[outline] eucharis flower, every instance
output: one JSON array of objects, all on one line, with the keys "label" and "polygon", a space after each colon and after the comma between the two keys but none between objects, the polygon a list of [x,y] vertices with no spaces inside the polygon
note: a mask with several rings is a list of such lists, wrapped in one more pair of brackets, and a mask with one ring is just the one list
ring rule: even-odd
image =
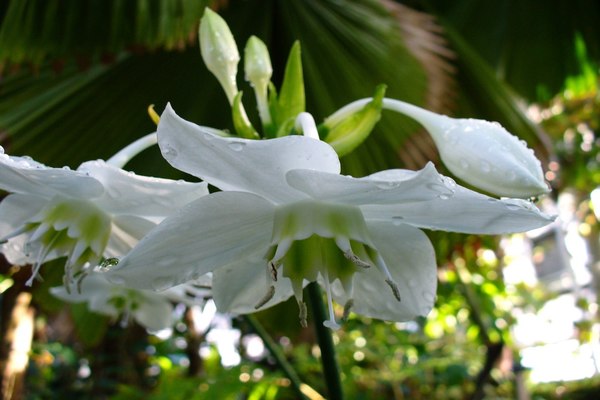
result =
[{"label": "eucharis flower", "polygon": [[[267,140],[250,140],[220,137],[204,128],[180,119],[168,105],[158,125],[158,140],[163,155],[174,167],[198,177],[222,190],[194,201],[164,220],[109,272],[111,281],[134,287],[163,290],[213,271],[213,295],[219,311],[250,313],[273,305],[295,295],[299,305],[301,323],[306,323],[306,307],[302,300],[302,288],[309,281],[319,281],[326,289],[330,313],[329,327],[338,327],[333,315],[332,299],[361,314],[386,320],[400,321],[427,314],[433,306],[436,289],[436,265],[432,245],[420,228],[439,229],[459,232],[493,234],[524,231],[545,225],[553,220],[527,201],[515,199],[494,199],[459,186],[451,179],[440,175],[430,163],[421,171],[387,170],[362,178],[340,175],[339,158],[331,146],[313,137],[289,136]],[[302,114],[298,121],[304,131],[314,135],[316,130],[307,114]]]},{"label": "eucharis flower", "polygon": [[50,168],[27,157],[14,157],[0,152],[0,189],[11,192],[0,204],[0,231],[1,251],[11,263],[19,265],[33,263],[33,274],[27,283],[31,285],[43,262],[67,255],[65,269],[65,282],[68,287],[74,275],[82,272],[87,264],[97,265],[103,257],[121,256],[162,219],[171,214],[177,208],[208,193],[206,183],[191,183],[135,175],[117,167],[131,158],[132,154],[152,144],[152,134],[131,145],[107,162],[101,160],[85,162],[76,171],[65,168]]},{"label": "eucharis flower", "polygon": [[137,322],[151,331],[157,331],[172,327],[173,321],[173,302],[190,305],[197,304],[210,294],[210,290],[197,286],[197,282],[191,282],[173,287],[163,292],[158,293],[150,290],[137,290],[115,285],[107,281],[105,274],[98,272],[90,272],[82,282],[80,290],[76,292],[70,290],[64,286],[51,288],[50,292],[61,300],[73,303],[86,302],[91,311],[117,319],[119,315],[123,314],[126,322],[128,317],[132,317]]}]

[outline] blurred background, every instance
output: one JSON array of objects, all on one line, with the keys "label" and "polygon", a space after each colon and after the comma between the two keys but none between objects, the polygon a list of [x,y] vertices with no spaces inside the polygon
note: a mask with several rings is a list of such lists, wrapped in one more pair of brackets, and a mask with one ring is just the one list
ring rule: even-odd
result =
[{"label": "blurred background", "polygon": [[[250,34],[260,37],[270,49],[276,86],[280,84],[288,52],[295,39],[301,42],[308,111],[319,122],[350,101],[372,95],[377,84],[388,84],[387,96],[410,102],[441,114],[496,120],[535,149],[553,191],[537,203],[544,211],[560,215],[554,224],[537,232],[493,238],[428,231],[437,253],[439,289],[435,309],[425,318],[405,323],[387,323],[352,315],[334,337],[346,397],[354,399],[597,399],[600,392],[600,325],[598,299],[600,288],[600,188],[598,63],[600,59],[600,3],[582,0],[515,1],[371,0],[134,0],[7,0],[0,3],[0,143],[9,155],[27,155],[47,165],[75,167],[89,159],[106,159],[127,144],[156,129],[145,109],[152,103],[160,113],[168,101],[187,120],[221,129],[233,129],[226,95],[203,65],[198,48],[198,22],[206,5],[220,12],[231,28],[241,50]],[[126,324],[89,312],[84,304],[65,304],[48,294],[48,288],[61,284],[62,263],[42,267],[43,282],[25,288],[29,268],[15,269],[2,260],[0,273],[1,341],[3,399],[109,398],[114,399],[294,399],[300,395],[271,352],[275,346],[289,361],[313,398],[326,393],[314,331],[299,326],[295,300],[248,318],[219,315],[210,300],[196,307],[176,306],[174,329],[150,334],[132,321]],[[420,169],[430,159],[447,175],[430,138],[414,121],[386,112],[371,137],[342,161],[344,173],[361,176],[386,168]],[[141,174],[188,179],[164,161],[155,147],[135,158],[126,168]],[[258,121],[250,93],[244,99],[251,120]],[[250,89],[240,73],[238,83],[248,94]]]}]

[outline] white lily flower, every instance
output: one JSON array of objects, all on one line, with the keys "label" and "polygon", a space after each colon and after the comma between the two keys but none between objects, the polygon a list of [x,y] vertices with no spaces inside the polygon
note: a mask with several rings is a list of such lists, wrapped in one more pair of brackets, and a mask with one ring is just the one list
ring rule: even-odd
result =
[{"label": "white lily flower", "polygon": [[80,291],[71,291],[65,286],[51,288],[50,292],[55,296],[64,301],[74,303],[86,302],[89,310],[116,319],[123,313],[125,322],[130,317],[152,332],[173,327],[173,303],[184,303],[188,305],[198,304],[210,295],[210,290],[197,287],[194,283],[188,283],[176,286],[160,293],[149,290],[138,290],[114,285],[107,280],[105,274],[98,272],[92,272],[82,281]]},{"label": "white lily flower", "polygon": [[[213,271],[213,295],[219,311],[250,313],[273,305],[295,295],[300,307],[300,319],[305,324],[306,308],[302,300],[302,288],[308,281],[320,281],[326,289],[330,313],[326,326],[337,327],[332,308],[333,299],[360,314],[386,320],[401,321],[427,314],[433,306],[436,292],[436,265],[433,247],[419,227],[471,233],[496,234],[529,230],[549,223],[552,219],[526,201],[494,199],[459,186],[451,179],[440,175],[430,163],[421,171],[387,170],[362,178],[340,175],[340,162],[335,152],[327,143],[305,136],[289,136],[268,140],[247,140],[221,137],[178,117],[168,105],[158,127],[159,144],[164,156],[174,167],[201,178],[224,191],[196,200],[163,221],[109,272],[111,281],[141,288],[164,289]],[[299,122],[300,126],[308,124],[310,119],[305,116]]]},{"label": "white lily flower", "polygon": [[[177,208],[208,193],[206,183],[194,183],[139,176],[113,165],[129,159],[122,153],[117,154],[114,160],[107,162],[101,160],[85,162],[76,171],[65,168],[50,168],[26,157],[7,156],[2,149],[0,153],[0,188],[11,193],[0,204],[0,250],[11,263],[18,265],[33,263],[33,273],[27,284],[31,285],[43,262],[67,255],[65,270],[65,283],[69,285],[74,275],[82,271],[86,262],[95,265],[104,257],[121,256],[161,220],[172,213]],[[141,148],[132,150],[128,147],[124,150],[136,152]]]}]

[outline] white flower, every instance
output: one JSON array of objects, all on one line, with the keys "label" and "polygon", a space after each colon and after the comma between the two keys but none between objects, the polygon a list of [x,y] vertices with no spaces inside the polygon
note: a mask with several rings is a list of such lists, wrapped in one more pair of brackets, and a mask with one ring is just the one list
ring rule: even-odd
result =
[{"label": "white flower", "polygon": [[30,263],[34,264],[32,276],[28,282],[30,286],[43,262],[67,255],[65,283],[69,284],[73,276],[82,271],[87,262],[94,266],[104,257],[121,256],[162,219],[171,214],[177,208],[208,193],[206,183],[191,183],[139,176],[100,160],[83,163],[76,171],[65,168],[49,168],[27,157],[15,157],[4,154],[3,149],[0,154],[0,188],[11,193],[0,204],[0,231],[1,251],[11,263],[19,265]]},{"label": "white flower", "polygon": [[173,321],[173,302],[191,305],[196,304],[209,295],[210,291],[198,287],[193,283],[176,286],[160,293],[148,290],[137,290],[115,285],[107,281],[105,274],[98,272],[90,272],[82,282],[80,291],[72,291],[64,286],[51,288],[50,293],[64,301],[75,303],[86,302],[90,311],[117,319],[122,313],[125,317],[125,321],[130,317],[134,318],[139,324],[151,331],[157,331],[172,327]]},{"label": "white flower", "polygon": [[299,304],[301,321],[306,320],[306,308],[302,300],[302,287],[309,281],[320,281],[326,288],[331,315],[326,326],[337,327],[332,311],[332,298],[360,314],[381,319],[399,321],[427,314],[433,306],[436,289],[436,266],[433,247],[419,227],[471,233],[496,234],[528,230],[548,224],[553,219],[538,211],[532,204],[522,200],[497,200],[456,185],[451,179],[438,174],[431,163],[421,171],[387,170],[360,179],[340,175],[340,162],[335,152],[327,143],[304,136],[290,136],[269,140],[245,140],[219,137],[198,126],[180,119],[168,105],[162,116],[158,129],[159,144],[165,158],[176,168],[201,178],[224,191],[196,200],[165,220],[151,232],[110,272],[110,280],[141,288],[164,289],[213,271],[213,295],[219,311],[247,313],[271,306],[295,294]]}]

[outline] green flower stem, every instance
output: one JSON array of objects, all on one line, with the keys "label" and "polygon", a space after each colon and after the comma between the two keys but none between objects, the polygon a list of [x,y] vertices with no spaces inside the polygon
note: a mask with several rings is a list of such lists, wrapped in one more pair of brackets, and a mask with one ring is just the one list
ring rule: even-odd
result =
[{"label": "green flower stem", "polygon": [[286,376],[290,379],[292,385],[300,398],[305,399],[309,398],[303,393],[303,388],[308,386],[303,383],[293,367],[289,362],[280,348],[273,338],[269,334],[255,316],[249,314],[244,316],[245,320],[247,321],[254,331],[263,341],[269,351],[281,368]]},{"label": "green flower stem", "polygon": [[321,358],[323,367],[324,377],[328,387],[329,396],[328,399],[333,400],[341,400],[344,398],[341,384],[339,369],[335,354],[335,349],[331,334],[331,330],[322,324],[327,318],[326,310],[323,302],[321,290],[315,281],[307,286],[308,299],[311,309],[311,315],[313,316],[315,329],[319,346],[321,351]]}]

